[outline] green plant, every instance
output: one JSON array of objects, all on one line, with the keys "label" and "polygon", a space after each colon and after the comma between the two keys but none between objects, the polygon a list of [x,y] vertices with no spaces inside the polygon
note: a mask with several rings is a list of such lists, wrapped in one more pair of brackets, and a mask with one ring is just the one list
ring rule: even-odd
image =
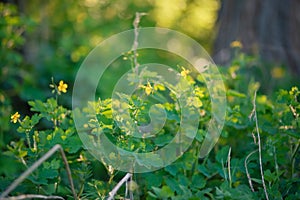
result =
[{"label": "green plant", "polygon": [[[293,87],[290,91],[282,90],[278,91],[276,100],[272,101],[264,95],[257,94],[256,105],[258,128],[260,132],[262,153],[262,163],[259,162],[257,150],[257,138],[255,129],[256,123],[249,117],[253,108],[253,101],[242,91],[237,91],[233,88],[228,91],[228,113],[226,123],[221,140],[209,157],[198,159],[199,148],[205,135],[205,123],[209,118],[209,94],[199,80],[192,81],[192,77],[183,73],[183,78],[187,79],[195,86],[198,100],[192,101],[202,116],[196,138],[192,145],[182,157],[167,167],[151,173],[137,174],[132,177],[137,186],[131,188],[133,193],[143,199],[210,199],[214,198],[229,199],[260,199],[264,197],[262,181],[258,165],[262,165],[265,183],[270,199],[279,198],[296,198],[298,194],[299,183],[295,177],[299,176],[299,163],[297,155],[299,148],[299,91],[297,87]],[[95,180],[91,173],[93,158],[82,148],[82,144],[76,132],[71,112],[57,103],[60,96],[56,99],[51,97],[44,102],[37,100],[29,102],[31,108],[36,114],[18,119],[20,124],[18,131],[23,135],[21,140],[10,144],[5,154],[18,158],[15,162],[22,163],[23,167],[30,166],[39,157],[56,144],[61,144],[66,153],[73,176],[78,198],[106,198],[120,173],[104,163],[107,172],[110,178],[106,184],[104,180]],[[154,139],[146,142],[142,139],[137,140],[122,132],[113,119],[111,109],[112,101],[109,99],[92,102],[82,111],[91,117],[89,122],[86,126],[90,129],[92,135],[99,137],[99,128],[120,147],[130,150],[145,151],[152,150],[155,145],[162,146],[170,141],[171,133],[175,131],[179,115],[176,104],[161,102],[161,106],[166,110],[168,119],[162,132]],[[29,191],[48,195],[52,194],[69,195],[68,185],[65,175],[65,171],[61,169],[62,162],[55,157],[45,163],[24,182],[18,192],[25,193]],[[140,119],[139,123],[149,120],[140,114],[149,110],[144,98],[157,97],[161,93],[166,91],[162,84],[158,87],[145,81],[145,85],[141,85],[136,96],[123,96],[123,98],[130,98],[129,105],[133,120],[136,116]],[[250,84],[248,90],[249,96],[258,88],[257,84]],[[141,74],[149,79],[146,68]],[[48,129],[39,129],[42,123]],[[116,155],[110,154],[109,158],[114,159]],[[150,160],[152,164],[160,161]],[[168,91],[171,97],[173,92]],[[154,73],[152,77],[158,77]],[[220,146],[226,144],[225,148]],[[90,169],[85,173],[86,168]],[[249,184],[250,180],[252,188]]]},{"label": "green plant", "polygon": [[[28,102],[31,113],[26,115],[20,111],[13,113],[8,98],[0,92],[1,110],[1,131],[7,131],[10,112],[12,124],[18,125],[17,136],[7,144],[2,140],[0,187],[1,193],[24,171],[37,162],[41,158],[59,144],[65,152],[74,183],[77,199],[104,199],[108,197],[119,199],[125,198],[146,199],[253,199],[299,199],[300,181],[299,183],[300,167],[299,149],[300,145],[300,123],[299,119],[300,105],[300,88],[282,89],[276,92],[257,77],[265,67],[258,58],[237,52],[231,66],[221,70],[227,89],[227,114],[222,136],[210,154],[204,158],[199,158],[199,151],[207,131],[207,122],[212,118],[210,96],[202,76],[195,76],[193,72],[184,67],[174,66],[179,72],[180,76],[174,85],[169,84],[167,80],[145,67],[135,71],[137,54],[134,50],[124,55],[132,61],[132,72],[125,77],[129,83],[136,84],[138,89],[131,95],[120,91],[114,98],[100,99],[88,103],[82,110],[78,109],[71,111],[67,106],[63,106],[63,98],[69,87],[65,82],[61,81],[57,84],[52,78],[50,85],[53,95],[43,100],[34,99]],[[200,116],[197,133],[192,144],[179,159],[167,166],[153,172],[138,174],[125,174],[115,169],[108,161],[118,162],[121,155],[113,151],[104,156],[107,160],[101,160],[102,164],[86,150],[92,146],[83,146],[74,121],[74,114],[88,116],[88,121],[78,126],[87,131],[86,137],[90,138],[95,146],[100,145],[104,135],[116,146],[131,152],[148,152],[162,148],[172,140],[180,127],[181,111],[177,96],[183,96],[181,102],[191,115]],[[33,193],[50,196],[55,195],[66,198],[73,198],[66,170],[60,157],[54,154],[21,183],[10,195],[17,195]],[[166,111],[166,120],[162,128],[158,127],[156,137],[134,137],[138,132],[135,127],[127,124],[129,120],[140,126],[151,123],[151,112],[160,120],[164,117],[162,110]],[[163,159],[157,155],[152,157],[140,158],[139,163],[145,167],[162,166]],[[1,54],[9,63],[6,53],[18,54],[13,48]],[[272,95],[266,96],[263,91],[271,91]],[[125,108],[129,110],[129,116],[124,112]],[[5,32],[5,39],[11,36]],[[17,67],[19,62],[10,64]],[[280,73],[272,73],[278,78]],[[123,184],[117,187],[119,182]]]}]

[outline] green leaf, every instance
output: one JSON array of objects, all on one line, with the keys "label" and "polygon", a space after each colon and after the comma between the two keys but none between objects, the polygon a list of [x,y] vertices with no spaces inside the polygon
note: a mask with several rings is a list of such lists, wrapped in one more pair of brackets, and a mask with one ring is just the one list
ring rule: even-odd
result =
[{"label": "green leaf", "polygon": [[197,174],[193,176],[192,179],[192,187],[194,187],[198,189],[201,189],[205,187],[206,183],[206,181],[202,175]]},{"label": "green leaf", "polygon": [[31,181],[33,184],[38,185],[47,185],[48,184],[48,180],[45,178],[37,178],[37,179],[31,176],[29,176],[28,178],[27,176],[27,180]]},{"label": "green leaf", "polygon": [[60,160],[54,159],[53,159],[50,164],[50,167],[53,169],[59,169],[61,165],[60,162]]},{"label": "green leaf", "polygon": [[163,169],[166,171],[170,173],[171,175],[176,176],[177,172],[178,174],[179,168],[174,164],[167,166]]},{"label": "green leaf", "polygon": [[31,125],[34,126],[38,123],[41,118],[39,115],[35,114],[31,117]]},{"label": "green leaf", "polygon": [[157,135],[159,136],[155,137],[154,142],[157,146],[161,147],[169,143],[170,143],[170,141],[174,138],[169,134],[165,134],[161,135]]},{"label": "green leaf", "polygon": [[207,177],[210,177],[211,176],[209,171],[205,166],[201,164],[201,165],[198,166],[198,170],[204,175]]},{"label": "green leaf", "polygon": [[160,196],[163,198],[169,198],[174,196],[174,192],[167,186],[163,186],[161,190]]},{"label": "green leaf", "polygon": [[197,133],[195,138],[196,138],[197,141],[202,142],[203,142],[205,135],[206,137],[207,132],[202,129],[199,129]]},{"label": "green leaf", "polygon": [[217,152],[216,159],[218,162],[224,165],[226,163],[228,155],[229,150],[229,146],[226,146],[224,147],[220,150]]},{"label": "green leaf", "polygon": [[57,177],[58,175],[58,171],[54,169],[42,169],[39,174],[39,178],[40,177],[48,179],[52,179]]},{"label": "green leaf", "polygon": [[29,152],[25,151],[20,150],[19,152],[19,156],[18,154],[19,158],[22,158],[28,155],[26,154]]},{"label": "green leaf", "polygon": [[300,134],[299,130],[298,130],[289,129],[281,132],[285,133],[288,134],[288,135],[297,139],[300,139]]},{"label": "green leaf", "polygon": [[56,99],[52,98],[48,99],[46,100],[48,101],[46,101],[49,107],[52,108],[52,109],[57,107],[58,105]]},{"label": "green leaf", "polygon": [[144,166],[148,168],[155,167],[159,167],[163,166],[163,161],[158,154],[150,153],[148,154],[146,154],[141,156],[137,156],[137,160],[138,164]]},{"label": "green leaf", "polygon": [[161,189],[156,187],[152,187],[152,188],[154,192],[159,198],[163,198],[163,199],[172,197],[174,196],[174,192],[167,186],[163,186]]},{"label": "green leaf", "polygon": [[244,94],[234,90],[230,90],[230,88],[227,92],[227,96],[231,96],[243,98],[244,98],[248,97]]},{"label": "green leaf", "polygon": [[143,175],[145,179],[147,187],[148,191],[149,190],[153,187],[160,187],[162,183],[163,179],[163,175],[161,171],[158,171],[154,173],[146,173]]},{"label": "green leaf", "polygon": [[77,152],[81,149],[83,145],[81,140],[80,139],[77,135],[73,136],[72,136],[68,138],[67,139],[66,150],[67,152],[73,154],[71,153],[75,153]]},{"label": "green leaf", "polygon": [[29,101],[28,103],[31,107],[30,111],[31,110],[32,111],[41,112],[45,112],[46,110],[44,103],[40,100],[37,100],[33,101]]},{"label": "green leaf", "polygon": [[169,186],[172,191],[177,193],[178,194],[183,194],[183,192],[179,185],[178,181],[176,179],[168,177],[165,177],[164,181],[165,181],[168,186]]},{"label": "green leaf", "polygon": [[255,178],[251,178],[251,180],[257,183],[262,184],[262,180],[260,179]]}]

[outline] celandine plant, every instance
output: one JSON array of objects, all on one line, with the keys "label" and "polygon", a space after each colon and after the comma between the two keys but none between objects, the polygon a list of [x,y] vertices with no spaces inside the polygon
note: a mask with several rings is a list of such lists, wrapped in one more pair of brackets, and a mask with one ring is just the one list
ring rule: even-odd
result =
[{"label": "celandine plant", "polygon": [[[25,116],[19,111],[11,114],[11,123],[20,125],[17,129],[20,139],[10,142],[3,150],[9,165],[3,167],[10,168],[14,166],[20,170],[13,174],[8,170],[0,176],[0,190],[2,194],[12,181],[18,178],[20,174],[35,165],[38,159],[42,158],[58,144],[63,148],[68,165],[65,165],[59,154],[54,154],[28,176],[9,194],[14,196],[29,194],[48,196],[59,198],[72,199],[75,191],[75,198],[82,199],[175,199],[300,199],[299,167],[300,125],[299,119],[300,105],[300,92],[298,87],[293,87],[289,90],[279,90],[273,99],[259,92],[260,83],[253,80],[247,81],[249,66],[254,58],[250,58],[238,52],[230,68],[223,70],[222,76],[226,83],[226,119],[221,138],[207,157],[200,156],[201,148],[209,131],[209,122],[214,116],[212,98],[204,76],[196,75],[187,66],[177,66],[178,73],[174,73],[176,66],[172,69],[164,68],[171,79],[152,69],[161,67],[159,72],[164,72],[161,65],[142,65],[137,67],[137,48],[125,55],[133,62],[132,71],[122,77],[111,98],[90,100],[83,107],[71,110],[59,104],[60,97],[68,92],[68,84],[62,80],[57,84],[53,79],[49,86],[54,95],[44,101],[36,100],[28,102],[32,112],[31,116]],[[119,165],[134,170],[137,165],[142,169],[149,169],[148,173],[125,173],[119,170]],[[171,143],[176,147],[164,154],[147,154],[147,152],[159,151]],[[242,48],[242,44],[237,41],[232,44],[232,48]],[[82,116],[85,120],[75,123],[75,116]],[[176,133],[182,129],[184,134],[177,138]],[[69,181],[68,167],[64,167],[69,165],[72,181]],[[192,143],[185,149],[187,141],[192,138]],[[136,165],[131,160],[127,163],[125,158],[134,158]],[[188,123],[183,128],[181,122],[187,119]],[[111,142],[118,151],[106,145]],[[167,159],[178,156],[174,162]],[[215,85],[214,90],[218,90],[221,85]],[[120,188],[118,183],[124,183]],[[102,148],[107,151],[98,151]],[[74,182],[74,191],[71,182]]]},{"label": "celandine plant", "polygon": [[[190,76],[186,69],[182,68],[181,78],[186,80],[194,86],[195,99],[186,99],[187,103],[191,103],[199,112],[201,119],[196,137],[192,145],[177,161],[162,169],[150,173],[138,174],[133,175],[133,179],[129,181],[127,189],[133,193],[135,198],[146,199],[211,199],[215,198],[228,199],[261,199],[265,197],[263,189],[258,152],[258,139],[255,127],[255,121],[249,117],[253,108],[253,98],[248,98],[257,88],[259,84],[249,84],[248,91],[239,91],[234,88],[229,88],[227,93],[229,102],[226,123],[220,142],[206,159],[198,159],[199,149],[206,133],[205,122],[210,119],[209,97],[208,93],[201,81]],[[56,144],[61,144],[66,154],[71,170],[77,196],[82,199],[105,199],[122,174],[104,162],[104,168],[93,168],[97,162],[84,148],[76,132],[71,111],[58,104],[60,93],[68,89],[64,82],[56,86],[53,82],[50,88],[54,88],[57,99],[51,97],[44,102],[37,100],[29,102],[34,115],[22,117],[22,113],[14,113],[11,117],[12,123],[19,123],[20,140],[11,142],[7,147],[6,155],[15,158],[16,165],[21,165],[23,170],[30,166]],[[289,91],[281,90],[277,93],[277,97],[273,102],[264,95],[257,94],[255,102],[262,149],[262,155],[263,175],[269,199],[283,198],[288,199],[298,198],[299,185],[297,177],[299,176],[299,125],[300,93],[298,87],[294,87]],[[132,119],[139,119],[139,123],[148,123],[148,119],[141,113],[150,111],[149,105],[144,103],[143,97],[147,97],[148,101],[152,98],[160,102],[160,107],[165,109],[167,113],[167,118],[164,129],[159,132],[157,137],[146,140],[145,138],[133,139],[119,128],[117,121],[112,120],[112,106],[111,99],[92,101],[81,113],[90,116],[90,122],[84,126],[90,130],[90,136],[96,141],[100,139],[98,128],[102,129],[102,134],[106,134],[112,141],[121,148],[141,152],[158,148],[169,142],[177,128],[180,113],[176,110],[178,106],[176,101],[166,103],[158,96],[162,93],[167,93],[171,99],[174,91],[169,90],[162,84],[151,83],[141,84],[136,92],[141,95],[123,96],[123,98],[131,98],[128,105]],[[67,197],[70,193],[70,187],[62,161],[59,155],[55,155],[45,162],[35,171],[11,194],[15,195],[32,193],[47,195],[58,195]],[[4,189],[17,176],[13,177],[2,177],[1,183]],[[107,174],[109,178],[96,179],[99,169],[103,174]],[[124,195],[126,187],[124,185],[115,197],[118,198]],[[107,156],[112,160],[117,159],[117,154],[112,153]],[[235,70],[237,76],[236,83],[244,75]],[[230,77],[232,72],[230,68],[223,78]],[[161,162],[153,158],[149,158],[149,162]],[[141,74],[148,73],[146,68]],[[133,130],[127,127],[129,132]]]}]

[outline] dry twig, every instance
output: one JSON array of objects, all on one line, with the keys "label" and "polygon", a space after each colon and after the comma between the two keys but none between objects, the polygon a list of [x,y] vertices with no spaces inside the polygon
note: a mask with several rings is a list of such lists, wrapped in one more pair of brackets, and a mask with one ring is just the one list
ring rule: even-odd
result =
[{"label": "dry twig", "polygon": [[252,192],[255,192],[254,189],[251,178],[250,174],[248,170],[248,160],[250,157],[251,156],[256,152],[259,150],[254,150],[256,151],[251,152],[246,158],[244,162],[245,170],[246,170],[246,174],[248,179],[249,185],[251,189]]},{"label": "dry twig", "polygon": [[[134,39],[132,49],[133,53],[133,57],[134,69],[135,73],[138,74],[138,68],[139,64],[137,60],[137,56],[138,40],[139,32],[138,30],[141,17],[147,15],[147,13],[142,13],[136,12],[135,18],[133,22],[134,30]],[[113,189],[110,193],[109,191],[109,196],[107,200],[111,200],[113,199],[117,192],[124,183],[126,183],[126,187],[125,196],[127,195],[128,191],[128,183],[127,183],[129,179],[132,181],[132,175],[131,173],[127,173],[121,180]],[[131,190],[129,190],[130,199],[133,199],[133,194]]]},{"label": "dry twig", "polygon": [[2,198],[0,199],[3,200],[16,200],[31,199],[53,199],[64,200],[64,198],[59,196],[47,196],[41,195],[31,194],[27,194],[25,195],[21,195],[12,197]]},{"label": "dry twig", "polygon": [[259,157],[259,161],[261,177],[264,191],[265,195],[267,200],[269,200],[269,199],[264,178],[262,159],[262,157],[261,142],[260,135],[258,121],[256,109],[256,101],[257,89],[254,93],[253,104],[253,109],[250,116],[253,117],[253,118],[255,121],[257,136],[258,149]]},{"label": "dry twig", "polygon": [[132,175],[131,173],[127,173],[121,180],[113,189],[110,193],[109,191],[109,196],[107,200],[113,200],[115,195],[116,195],[117,192],[123,184],[129,180],[132,176]]},{"label": "dry twig", "polygon": [[230,188],[232,186],[232,182],[231,171],[231,155],[230,157],[231,152],[231,148],[230,146],[228,153],[227,163],[228,165],[228,175]]},{"label": "dry twig", "polygon": [[137,56],[138,40],[138,34],[139,36],[138,27],[142,16],[148,15],[146,13],[142,13],[136,12],[136,14],[135,18],[133,22],[134,30],[134,40],[132,48],[133,52],[134,66],[135,73],[138,74],[138,67],[139,65],[137,60]]},{"label": "dry twig", "polygon": [[57,144],[51,149],[43,156],[38,160],[30,167],[17,178],[0,196],[0,199],[3,199],[12,191],[22,182],[36,169],[44,162],[49,158],[58,150],[59,150],[66,168],[67,173],[71,188],[73,196],[74,199],[76,200],[77,198],[76,193],[74,187],[73,181],[67,159],[64,152],[62,147],[58,144]]}]

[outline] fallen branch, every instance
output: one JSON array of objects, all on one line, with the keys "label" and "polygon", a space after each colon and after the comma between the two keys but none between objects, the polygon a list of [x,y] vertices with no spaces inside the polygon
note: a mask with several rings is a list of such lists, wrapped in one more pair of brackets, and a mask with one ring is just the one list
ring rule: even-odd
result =
[{"label": "fallen branch", "polygon": [[117,192],[123,184],[129,180],[132,176],[132,175],[131,173],[127,173],[121,180],[113,189],[110,193],[109,191],[109,196],[107,200],[113,200],[115,195],[116,195]]},{"label": "fallen branch", "polygon": [[41,195],[31,194],[27,194],[25,195],[21,195],[12,197],[2,198],[0,199],[3,200],[16,200],[31,199],[35,198],[36,199],[55,199],[64,200],[64,198],[59,196],[47,196]]},{"label": "fallen branch", "polygon": [[71,188],[73,196],[74,199],[76,200],[77,198],[72,178],[70,169],[68,163],[68,162],[62,147],[58,144],[57,144],[51,149],[43,156],[38,160],[30,167],[17,178],[0,196],[0,199],[2,200],[22,182],[36,169],[44,162],[50,157],[58,150],[59,150],[66,168],[68,178]]}]

